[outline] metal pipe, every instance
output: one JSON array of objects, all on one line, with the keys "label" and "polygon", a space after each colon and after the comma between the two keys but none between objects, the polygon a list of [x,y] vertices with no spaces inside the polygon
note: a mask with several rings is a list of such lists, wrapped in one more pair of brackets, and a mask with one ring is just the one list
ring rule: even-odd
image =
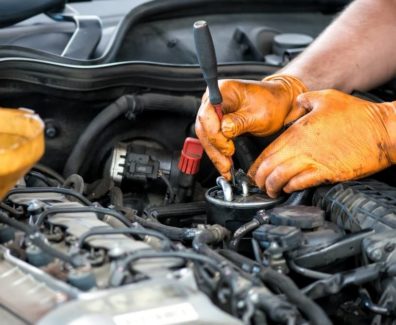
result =
[{"label": "metal pipe", "polygon": [[216,179],[216,181],[217,185],[221,187],[223,192],[224,198],[224,200],[228,202],[232,202],[233,200],[233,192],[231,184],[223,177],[221,176]]}]

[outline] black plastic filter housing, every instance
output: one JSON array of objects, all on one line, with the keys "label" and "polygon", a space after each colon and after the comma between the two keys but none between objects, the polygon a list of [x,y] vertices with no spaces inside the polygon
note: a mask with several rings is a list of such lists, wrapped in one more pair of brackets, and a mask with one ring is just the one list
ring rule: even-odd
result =
[{"label": "black plastic filter housing", "polygon": [[271,208],[280,203],[285,199],[280,197],[273,199],[268,196],[256,188],[251,189],[248,196],[244,196],[236,191],[234,191],[234,197],[231,202],[225,201],[221,187],[217,186],[210,189],[206,192],[205,197],[207,204],[207,210],[208,222],[212,224],[219,224],[232,231],[234,231],[242,225],[251,220],[258,210]]}]

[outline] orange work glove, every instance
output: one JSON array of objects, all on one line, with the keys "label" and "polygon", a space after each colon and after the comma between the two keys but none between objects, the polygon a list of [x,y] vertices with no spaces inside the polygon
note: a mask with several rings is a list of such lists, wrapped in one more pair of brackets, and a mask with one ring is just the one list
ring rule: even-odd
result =
[{"label": "orange work glove", "polygon": [[304,114],[305,110],[298,108],[295,102],[296,97],[307,90],[303,83],[294,77],[285,75],[274,75],[266,78],[262,81],[224,80],[220,81],[219,86],[223,99],[223,118],[220,123],[213,107],[209,102],[208,93],[204,94],[201,106],[198,112],[195,128],[197,134],[207,154],[221,174],[227,179],[231,179],[230,171],[231,165],[229,157],[234,154],[235,149],[232,139],[243,133],[248,133],[258,136],[266,136],[274,133],[286,124],[291,122]]},{"label": "orange work glove", "polygon": [[44,123],[32,111],[24,109],[6,109],[0,108],[0,200],[32,166],[44,154]]},{"label": "orange work glove", "polygon": [[389,166],[396,161],[396,102],[379,104],[366,101],[335,90],[311,92],[300,95],[297,100],[297,106],[301,109],[305,109],[308,113],[297,121],[272,143],[267,147],[252,166],[248,174],[253,181],[261,188],[266,190],[269,196],[276,197],[282,189],[287,193],[326,183],[331,183],[355,179],[370,175]]}]

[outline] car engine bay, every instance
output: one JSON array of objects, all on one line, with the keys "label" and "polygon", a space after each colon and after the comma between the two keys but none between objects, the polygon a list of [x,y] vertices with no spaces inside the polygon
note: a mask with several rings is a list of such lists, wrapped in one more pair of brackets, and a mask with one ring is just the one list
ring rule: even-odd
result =
[{"label": "car engine bay", "polygon": [[[6,196],[0,204],[0,317],[5,324],[181,324],[392,324],[396,318],[396,184],[391,168],[368,179],[321,186],[272,199],[248,181],[246,172],[260,152],[273,138],[260,138],[244,135],[237,138],[234,162],[237,171],[235,185],[220,177],[208,158],[196,145],[194,122],[205,87],[193,48],[192,23],[201,18],[211,23],[219,64],[218,70],[221,78],[250,79],[258,80],[273,73],[301,52],[331,21],[345,2],[332,5],[321,2],[302,1],[301,8],[292,10],[287,1],[281,6],[276,1],[258,5],[255,1],[218,1],[222,10],[210,12],[206,1],[192,1],[189,5],[166,0],[148,2],[127,10],[127,16],[120,0],[118,15],[113,12],[103,19],[103,38],[87,56],[61,56],[61,50],[67,43],[55,37],[45,45],[44,15],[0,29],[0,86],[2,107],[26,107],[35,111],[45,122],[46,151],[44,156]],[[390,83],[369,92],[353,94],[373,101],[396,99],[394,85]],[[89,3],[76,3],[74,8],[84,12]],[[71,34],[68,22],[55,22],[68,27],[58,33]],[[29,35],[18,38],[29,24],[33,26]],[[115,32],[123,42],[109,38]]]}]

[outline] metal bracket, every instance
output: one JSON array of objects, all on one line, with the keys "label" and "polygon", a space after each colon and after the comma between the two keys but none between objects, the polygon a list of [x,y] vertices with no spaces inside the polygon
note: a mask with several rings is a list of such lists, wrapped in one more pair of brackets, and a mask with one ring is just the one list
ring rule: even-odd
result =
[{"label": "metal bracket", "polygon": [[66,6],[65,11],[58,13],[51,12],[46,14],[51,18],[57,21],[63,21],[74,22],[76,28],[73,34],[61,55],[63,57],[84,60],[90,59],[102,37],[102,24],[101,20],[98,16],[88,15],[79,15],[74,9],[69,6]]}]

